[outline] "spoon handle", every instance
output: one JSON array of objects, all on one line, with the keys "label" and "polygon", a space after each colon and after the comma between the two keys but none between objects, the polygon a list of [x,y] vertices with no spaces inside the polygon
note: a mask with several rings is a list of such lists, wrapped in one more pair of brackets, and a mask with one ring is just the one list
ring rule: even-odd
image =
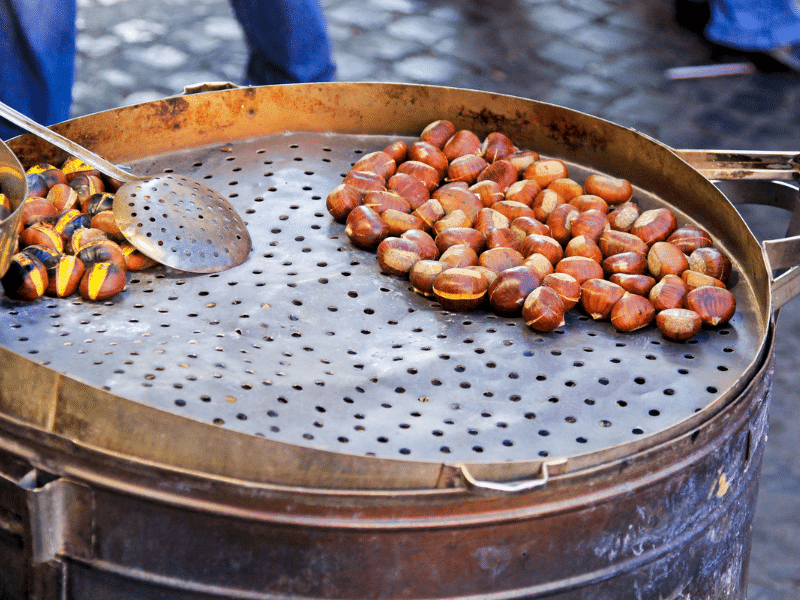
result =
[{"label": "spoon handle", "polygon": [[113,164],[94,153],[33,120],[0,101],[0,116],[21,128],[35,135],[66,152],[82,160],[106,175],[127,184],[141,179]]}]

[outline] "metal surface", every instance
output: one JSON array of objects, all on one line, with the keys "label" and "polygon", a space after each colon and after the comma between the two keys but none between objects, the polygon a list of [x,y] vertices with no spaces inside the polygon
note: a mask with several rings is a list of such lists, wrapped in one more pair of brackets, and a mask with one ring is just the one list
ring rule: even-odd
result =
[{"label": "metal surface", "polygon": [[115,193],[113,209],[121,231],[134,246],[146,255],[160,263],[185,271],[200,273],[218,272],[240,264],[247,258],[251,248],[251,243],[248,233],[236,211],[219,192],[204,184],[186,177],[160,174],[152,177],[144,177],[133,175],[55,131],[41,125],[0,101],[0,116],[87,163],[104,174],[125,183]]},{"label": "metal surface", "polygon": [[10,263],[12,254],[16,246],[17,235],[21,218],[21,212],[19,208],[27,195],[27,183],[24,170],[16,156],[2,140],[0,140],[0,193],[5,194],[9,201],[12,210],[11,214],[0,222],[0,276],[4,275]]}]

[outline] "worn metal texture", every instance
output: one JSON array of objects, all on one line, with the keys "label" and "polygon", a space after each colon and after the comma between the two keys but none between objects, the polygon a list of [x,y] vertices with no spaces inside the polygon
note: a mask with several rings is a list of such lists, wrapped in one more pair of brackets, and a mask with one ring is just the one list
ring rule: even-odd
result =
[{"label": "worn metal texture", "polygon": [[27,196],[27,183],[23,168],[16,156],[4,142],[0,139],[0,192],[8,198],[12,213],[0,221],[0,276],[5,274],[16,246],[16,240],[21,218],[21,212],[19,208],[23,201]]},{"label": "worn metal texture", "polygon": [[58,598],[79,600],[102,597],[199,599],[212,598],[302,599],[307,598],[557,598],[565,600],[636,598],[744,599],[751,524],[766,433],[769,388],[772,377],[770,361],[739,399],[704,425],[651,450],[583,472],[553,477],[547,486],[525,495],[477,497],[458,489],[377,494],[333,493],[322,490],[277,490],[235,482],[214,482],[151,469],[136,473],[90,456],[65,459],[47,449],[47,441],[21,429],[3,438],[45,462],[55,457],[65,471],[93,470],[97,483],[80,482],[75,476],[57,477],[35,469],[26,474],[24,461],[4,477],[18,484],[21,502],[4,507],[29,534],[19,546],[28,568],[29,586],[58,591]]}]

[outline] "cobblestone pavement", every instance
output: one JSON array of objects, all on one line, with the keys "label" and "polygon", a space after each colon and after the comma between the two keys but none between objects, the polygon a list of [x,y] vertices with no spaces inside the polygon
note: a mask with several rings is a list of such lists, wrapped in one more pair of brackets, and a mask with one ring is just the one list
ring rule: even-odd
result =
[{"label": "cobblestone pavement", "polygon": [[[445,85],[518,95],[578,109],[636,129],[674,147],[800,151],[800,76],[754,57],[760,70],[746,75],[675,81],[664,76],[668,68],[751,60],[747,57],[710,47],[700,37],[676,24],[671,0],[618,1],[597,0],[323,0],[341,81],[391,81]],[[79,0],[79,59],[73,111],[75,116],[180,93],[184,85],[204,81],[240,81],[247,53],[240,28],[225,0]],[[770,438],[762,473],[750,573],[749,600],[787,600],[800,598],[800,403],[798,397],[800,366],[800,303],[795,299],[781,311],[778,327]],[[783,237],[779,219],[765,209],[742,209],[742,213],[759,238]]]}]

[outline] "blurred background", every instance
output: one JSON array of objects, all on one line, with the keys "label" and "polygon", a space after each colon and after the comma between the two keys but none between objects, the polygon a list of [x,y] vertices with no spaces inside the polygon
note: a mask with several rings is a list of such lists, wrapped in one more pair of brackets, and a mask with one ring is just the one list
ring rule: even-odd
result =
[{"label": "blurred background", "polygon": [[[642,0],[638,2],[592,0],[322,0],[340,81],[387,81],[451,86],[522,96],[583,111],[635,129],[675,148],[800,151],[800,75],[765,55],[740,52],[713,45],[701,35],[704,5],[690,0]],[[213,81],[241,82],[248,54],[241,28],[226,0],[78,0],[78,59],[72,116],[77,116],[181,93],[185,85]],[[779,316],[770,431],[755,522],[748,600],[800,600],[800,318],[797,298],[784,307]],[[769,209],[744,207],[740,210],[759,239],[783,237],[789,217]]]}]

